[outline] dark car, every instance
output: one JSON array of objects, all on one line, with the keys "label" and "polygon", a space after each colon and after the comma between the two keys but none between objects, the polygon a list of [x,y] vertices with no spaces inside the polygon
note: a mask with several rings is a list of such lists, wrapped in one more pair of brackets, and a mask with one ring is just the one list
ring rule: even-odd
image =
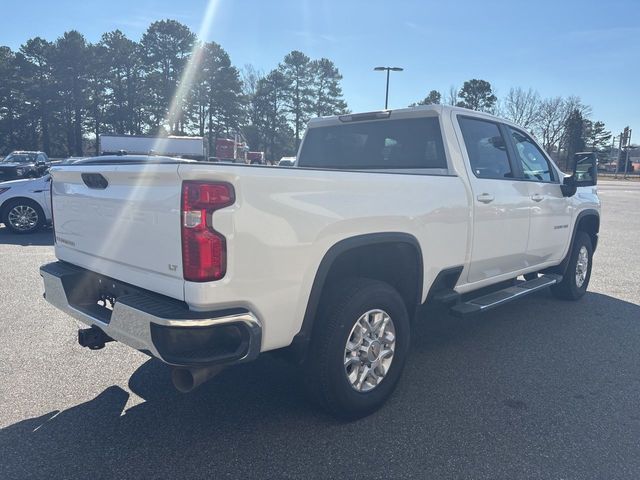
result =
[{"label": "dark car", "polygon": [[15,151],[11,153],[0,162],[0,182],[10,180],[26,178],[36,178],[46,174],[50,164],[48,157],[44,152],[34,151]]}]

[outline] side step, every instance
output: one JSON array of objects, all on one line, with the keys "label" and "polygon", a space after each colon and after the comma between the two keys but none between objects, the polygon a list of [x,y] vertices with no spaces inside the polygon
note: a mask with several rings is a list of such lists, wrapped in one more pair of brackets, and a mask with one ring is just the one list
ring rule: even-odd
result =
[{"label": "side step", "polygon": [[460,317],[464,317],[486,311],[493,308],[535,292],[560,282],[562,280],[562,276],[554,274],[546,274],[532,280],[521,282],[516,285],[482,296],[460,303],[452,307],[449,311],[454,315]]}]

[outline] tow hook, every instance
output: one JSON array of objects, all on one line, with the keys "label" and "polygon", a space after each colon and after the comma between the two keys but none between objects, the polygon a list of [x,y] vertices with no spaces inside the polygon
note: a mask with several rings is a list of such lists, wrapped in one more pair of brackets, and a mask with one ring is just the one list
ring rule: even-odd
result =
[{"label": "tow hook", "polygon": [[82,347],[86,347],[92,350],[96,350],[101,349],[105,347],[105,343],[110,342],[114,340],[98,327],[93,326],[86,329],[78,329],[78,342]]}]

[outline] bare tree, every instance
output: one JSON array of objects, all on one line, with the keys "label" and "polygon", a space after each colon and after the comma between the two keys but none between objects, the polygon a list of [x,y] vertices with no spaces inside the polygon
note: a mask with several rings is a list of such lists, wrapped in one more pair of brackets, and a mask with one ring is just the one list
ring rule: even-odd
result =
[{"label": "bare tree", "polygon": [[566,148],[567,136],[567,122],[570,116],[576,112],[580,114],[582,118],[588,119],[591,114],[591,107],[583,103],[579,97],[573,96],[567,98],[557,97],[544,99],[540,101],[537,117],[534,123],[534,131],[536,135],[542,143],[544,149],[550,154],[555,151],[559,156],[561,151]]},{"label": "bare tree", "polygon": [[453,105],[455,106],[458,102],[459,94],[459,90],[456,86],[452,85],[451,85],[447,94],[444,103],[448,105]]},{"label": "bare tree", "polygon": [[[565,150],[569,150],[570,137],[574,135],[574,133],[570,133],[567,127],[569,124],[569,120],[572,115],[578,114],[581,119],[586,120],[591,116],[592,110],[590,106],[584,104],[578,96],[570,96],[565,99],[563,104],[564,126],[559,142],[558,151]],[[586,134],[586,132],[582,132],[582,136]]]},{"label": "bare tree", "polygon": [[550,153],[559,148],[560,142],[564,134],[564,129],[566,118],[565,100],[561,97],[545,98],[540,103],[538,117],[535,130],[545,150]]},{"label": "bare tree", "polygon": [[263,71],[255,68],[252,64],[245,64],[240,71],[241,78],[243,85],[243,92],[246,97],[250,98],[254,96],[256,92],[258,83],[260,79],[266,77]]},{"label": "bare tree", "polygon": [[538,93],[530,88],[527,90],[518,87],[510,89],[507,95],[501,102],[501,114],[507,119],[527,129],[532,129],[538,118],[541,105],[541,101]]},{"label": "bare tree", "polygon": [[565,107],[567,110],[567,116],[574,110],[578,110],[583,117],[587,118],[591,116],[592,110],[591,106],[584,104],[581,99],[577,96],[571,96],[566,98],[565,103]]},{"label": "bare tree", "polygon": [[264,72],[255,68],[252,64],[245,64],[243,68],[240,70],[240,74],[242,82],[242,91],[244,98],[244,103],[248,119],[253,126],[259,121],[259,114],[256,109],[256,104],[254,100],[256,96],[261,79],[265,78]]}]

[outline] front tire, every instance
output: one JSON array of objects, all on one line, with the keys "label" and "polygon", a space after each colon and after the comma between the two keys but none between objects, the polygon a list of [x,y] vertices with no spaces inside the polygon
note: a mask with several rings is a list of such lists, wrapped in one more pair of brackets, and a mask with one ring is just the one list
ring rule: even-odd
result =
[{"label": "front tire", "polygon": [[34,201],[27,199],[17,199],[9,201],[3,212],[2,220],[6,227],[14,233],[19,234],[26,234],[36,232],[44,226],[45,222],[45,217],[44,212],[40,206]]},{"label": "front tire", "polygon": [[312,399],[335,417],[350,420],[367,416],[380,408],[393,392],[401,375],[409,349],[410,339],[410,321],[404,301],[396,290],[384,282],[362,278],[353,278],[339,283],[324,297],[307,356],[303,364],[305,383]]},{"label": "front tire", "polygon": [[560,299],[567,300],[578,300],[585,294],[590,280],[592,266],[593,250],[591,239],[587,233],[578,230],[576,236],[570,257],[563,280],[558,284],[552,286],[551,290],[554,296]]}]

